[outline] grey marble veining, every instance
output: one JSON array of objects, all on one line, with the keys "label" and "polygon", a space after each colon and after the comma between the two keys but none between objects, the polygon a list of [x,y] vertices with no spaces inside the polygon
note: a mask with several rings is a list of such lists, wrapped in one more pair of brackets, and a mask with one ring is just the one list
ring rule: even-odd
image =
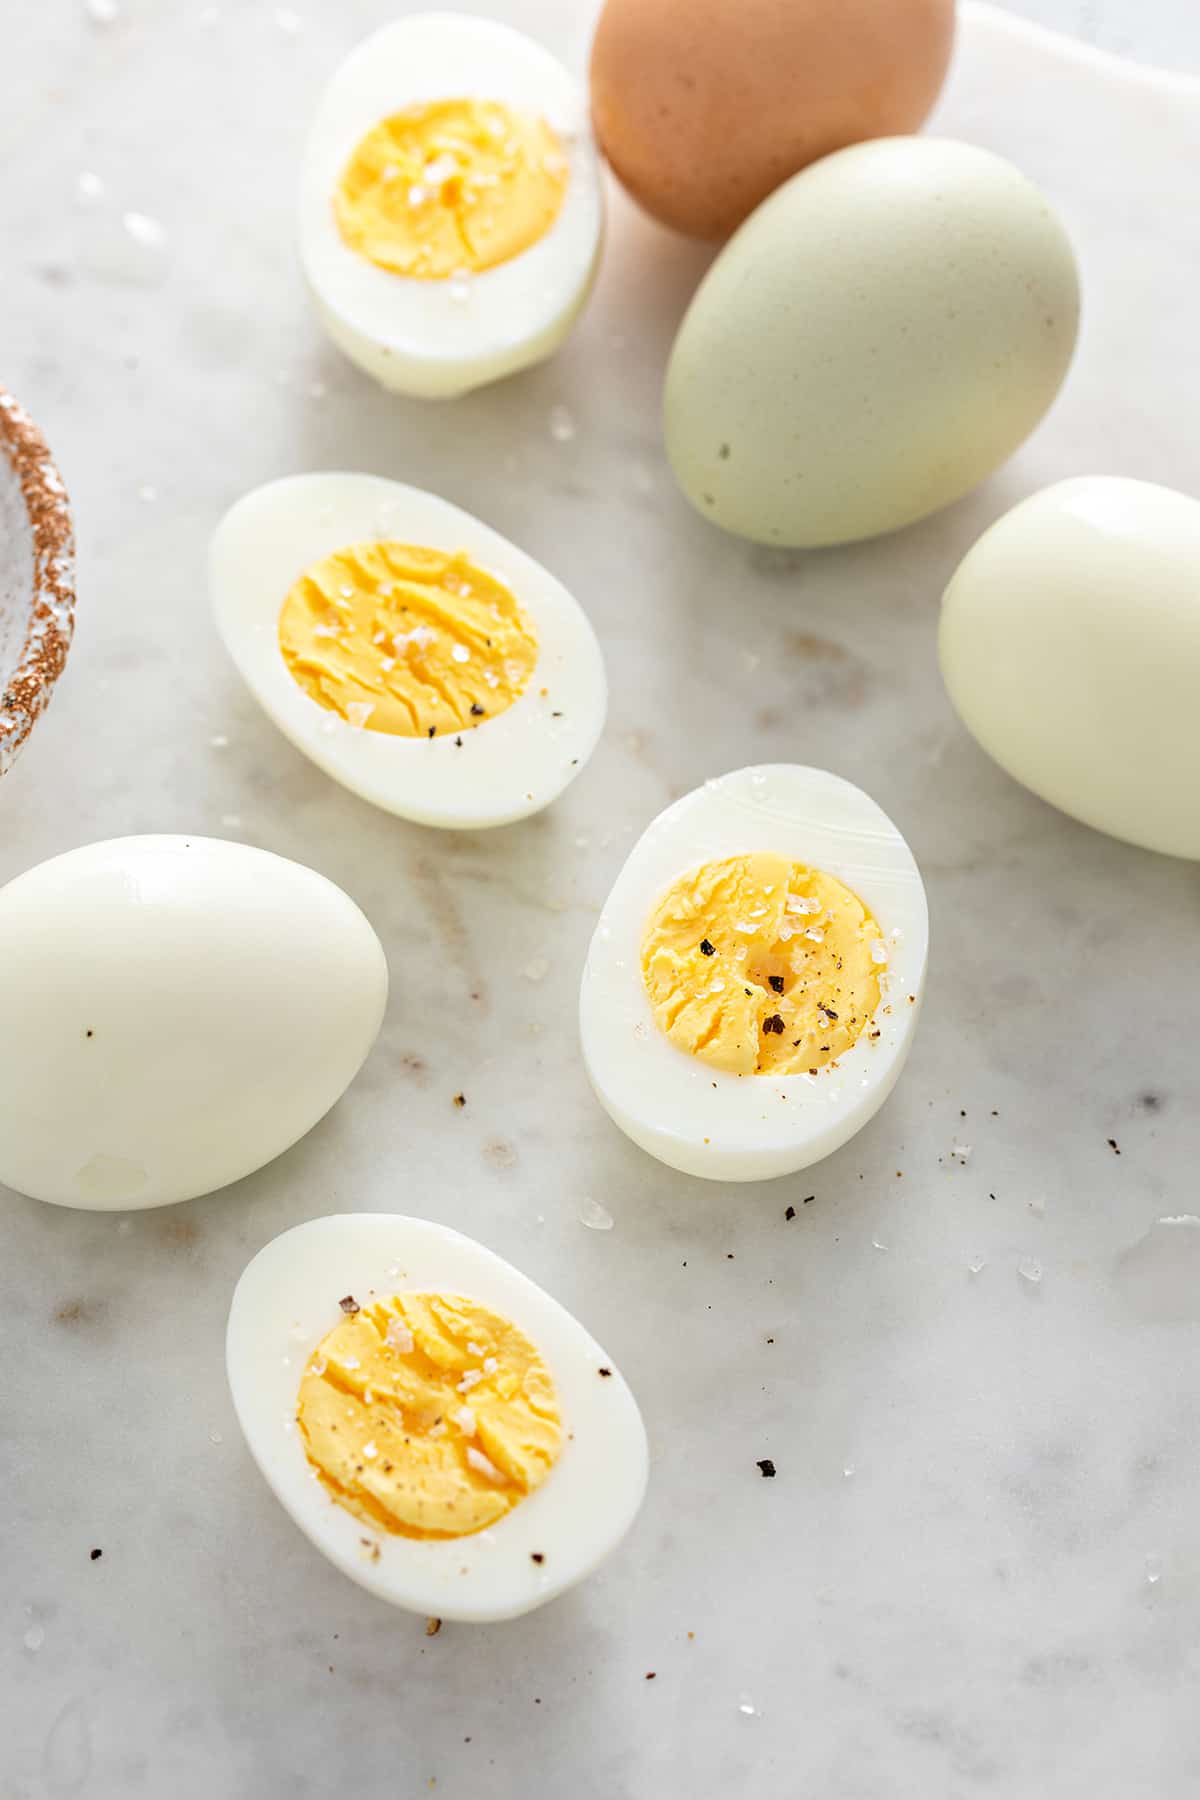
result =
[{"label": "grey marble veining", "polygon": [[[54,704],[0,794],[0,880],[81,840],[178,828],[237,836],[321,868],[364,906],[389,949],[394,989],[382,1043],[342,1105],[292,1153],[223,1195],[140,1216],[75,1214],[0,1195],[0,1663],[2,1799],[379,1795],[571,1794],[575,1800],[806,1796],[827,1800],[1186,1800],[1200,1785],[1194,1694],[1199,1665],[1200,1239],[1156,1219],[1197,1211],[1197,871],[1076,827],[1009,782],[957,728],[932,657],[938,595],[961,553],[1008,504],[1047,481],[1089,470],[1147,476],[1200,494],[1196,92],[1079,60],[973,14],[937,126],[1000,148],[1043,182],[1075,235],[1084,272],[1085,334],[1053,416],[1008,467],[969,500],[897,537],[839,552],[772,555],[715,533],[685,507],[664,469],[656,414],[660,367],[705,254],[657,231],[614,195],[609,249],[594,302],[555,363],[445,408],[402,403],[372,388],[322,342],[301,289],[291,237],[291,190],[308,113],[335,59],[394,9],[380,0],[302,7],[303,30],[283,30],[271,5],[127,4],[107,31],[65,5],[4,23],[2,376],[42,423],[73,495],[80,544],[78,641]],[[423,1212],[483,1238],[574,1309],[630,1374],[653,1440],[649,1501],[625,1548],[582,1589],[514,1625],[425,1631],[351,1585],[303,1541],[252,1468],[229,1409],[221,1352],[228,1298],[244,1262],[290,1223],[348,1207]],[[613,1128],[589,1095],[576,1052],[576,984],[594,916],[635,834],[669,799],[720,769],[768,757],[818,761],[866,786],[904,829],[926,876],[934,927],[929,994],[911,1062],[894,1098],[857,1140],[808,1175],[749,1189],[696,1183],[647,1160]],[[510,535],[565,579],[598,624],[613,684],[609,728],[593,763],[549,814],[496,834],[443,835],[400,824],[343,793],[287,745],[244,693],[215,640],[205,600],[205,541],[225,505],[261,479],[323,465],[366,468],[435,487]],[[525,0],[503,11],[578,62],[589,9]],[[133,245],[119,220],[131,208],[164,223],[168,245]],[[579,1223],[589,1196],[616,1216],[608,1234]],[[83,170],[106,184],[100,203],[78,203]],[[569,444],[550,436],[552,406],[576,421]]]}]

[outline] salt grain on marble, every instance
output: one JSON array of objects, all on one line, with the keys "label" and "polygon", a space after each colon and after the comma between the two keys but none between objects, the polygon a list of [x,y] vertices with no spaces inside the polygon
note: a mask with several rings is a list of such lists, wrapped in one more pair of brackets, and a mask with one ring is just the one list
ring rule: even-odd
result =
[{"label": "salt grain on marble", "polygon": [[167,241],[167,232],[160,222],[150,216],[137,211],[127,211],[122,216],[122,224],[126,233],[135,243],[146,248],[157,249],[164,247]]}]

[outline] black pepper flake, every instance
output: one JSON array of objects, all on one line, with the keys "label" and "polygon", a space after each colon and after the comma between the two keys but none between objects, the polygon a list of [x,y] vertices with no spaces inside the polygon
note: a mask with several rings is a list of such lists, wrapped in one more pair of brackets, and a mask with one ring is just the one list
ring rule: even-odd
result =
[{"label": "black pepper flake", "polygon": [[564,713],[560,710],[551,711],[551,717],[556,718],[561,718]]},{"label": "black pepper flake", "polygon": [[436,734],[436,726],[432,725],[427,728],[427,734],[428,738],[433,739]]},{"label": "black pepper flake", "polygon": [[650,1682],[656,1678],[656,1671],[650,1671],[645,1673],[645,1679]]},{"label": "black pepper flake", "polygon": [[456,747],[463,747],[463,739],[461,735],[455,737],[455,743]]},{"label": "black pepper flake", "polygon": [[827,1005],[819,1003],[818,1010],[826,1016],[830,1020],[837,1021],[839,1016],[837,1012]]},{"label": "black pepper flake", "polygon": [[346,1295],[340,1299],[338,1304],[343,1312],[348,1315],[356,1314],[361,1310],[358,1303],[352,1295]]},{"label": "black pepper flake", "polygon": [[531,1560],[536,1564],[540,1565],[544,1563],[545,1559],[544,1553],[539,1552],[531,1553]]},{"label": "black pepper flake", "polygon": [[710,957],[716,953],[715,947],[707,937],[700,942],[699,948],[702,955]]},{"label": "black pepper flake", "polygon": [[815,1195],[811,1195],[803,1198],[802,1203],[803,1205],[807,1205],[811,1203],[815,1200]]},{"label": "black pepper flake", "polygon": [[785,1028],[784,1021],[780,1015],[776,1014],[767,1017],[763,1022],[762,1027],[764,1034],[773,1034],[783,1035]]},{"label": "black pepper flake", "polygon": [[780,975],[773,975],[768,978],[769,984],[773,991],[778,994],[783,994],[785,984],[784,977]]},{"label": "black pepper flake", "polygon": [[485,716],[485,710],[483,706],[476,702],[472,702],[470,709],[471,716],[480,717]]},{"label": "black pepper flake", "polygon": [[94,1562],[100,1559],[103,1553],[101,1548],[96,1547],[91,1549],[90,1553],[90,1560]]},{"label": "black pepper flake", "polygon": [[452,1100],[455,1107],[461,1109],[465,1107],[466,1103],[466,1098],[464,1093],[457,1093]]},{"label": "black pepper flake", "polygon": [[598,1370],[599,1376],[603,1378],[610,1378],[612,1375],[612,1371],[610,1367],[606,1366],[601,1366]]},{"label": "black pepper flake", "polygon": [[796,1217],[796,1209],[794,1205],[788,1205],[785,1211],[785,1220],[790,1221]]},{"label": "black pepper flake", "polygon": [[90,1039],[94,1037],[94,1030],[90,1028],[86,1030],[86,1037]]},{"label": "black pepper flake", "polygon": [[1116,1155],[1122,1154],[1116,1140],[1110,1137],[1107,1140],[1108,1145]]},{"label": "black pepper flake", "polygon": [[757,1465],[763,1478],[775,1478],[777,1471],[773,1460],[767,1458],[757,1460]]}]

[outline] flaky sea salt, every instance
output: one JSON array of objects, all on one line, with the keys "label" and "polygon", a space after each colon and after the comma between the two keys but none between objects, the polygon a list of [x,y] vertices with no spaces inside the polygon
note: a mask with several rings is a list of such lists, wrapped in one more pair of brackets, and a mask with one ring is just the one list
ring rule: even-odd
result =
[{"label": "flaky sea salt", "polygon": [[457,1391],[461,1393],[468,1392],[483,1379],[483,1369],[467,1369],[457,1384]]},{"label": "flaky sea salt", "polygon": [[464,664],[470,660],[470,651],[468,647],[461,644],[455,644],[452,648],[451,653],[452,659],[457,663]]},{"label": "flaky sea salt", "polygon": [[459,1428],[466,1436],[470,1437],[475,1435],[477,1425],[476,1416],[472,1408],[468,1406],[462,1406],[452,1416]]},{"label": "flaky sea salt", "polygon": [[887,948],[879,938],[873,938],[870,943],[870,956],[872,961],[877,964],[885,964],[889,961]]},{"label": "flaky sea salt", "polygon": [[404,1354],[409,1354],[413,1351],[415,1342],[412,1331],[402,1320],[394,1319],[389,1322],[385,1336],[386,1344]]},{"label": "flaky sea salt", "polygon": [[487,1479],[494,1482],[501,1483],[505,1481],[505,1477],[497,1467],[481,1452],[477,1450],[472,1446],[468,1446],[466,1453],[466,1459],[468,1464]]}]

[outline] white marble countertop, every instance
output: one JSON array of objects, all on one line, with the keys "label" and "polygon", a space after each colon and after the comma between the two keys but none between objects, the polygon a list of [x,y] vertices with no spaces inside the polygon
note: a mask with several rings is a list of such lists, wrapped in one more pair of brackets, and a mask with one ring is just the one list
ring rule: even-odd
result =
[{"label": "white marble countertop", "polygon": [[[938,124],[1007,152],[1047,187],[1079,244],[1087,321],[1077,364],[1050,421],[976,496],[899,537],[837,553],[773,555],[717,534],[689,512],[665,473],[656,418],[661,363],[704,256],[614,202],[610,246],[594,303],[556,363],[443,409],[388,399],[324,345],[301,289],[289,230],[297,154],[320,83],[349,44],[398,9],[384,0],[300,5],[302,30],[269,4],[126,4],[108,29],[64,3],[3,24],[1,375],[43,424],[74,498],[80,542],[78,643],[52,708],[0,793],[0,879],[82,840],[177,828],[237,836],[321,868],[363,904],[390,952],[394,992],[382,1042],[352,1092],[311,1137],[258,1176],[205,1201],[129,1217],[78,1214],[0,1195],[0,1656],[2,1800],[438,1794],[849,1800],[1187,1800],[1200,1786],[1195,1691],[1199,1662],[1200,1234],[1155,1220],[1198,1211],[1196,869],[1119,846],[1053,813],[1006,779],[956,727],[932,660],[938,593],[963,550],[1016,497],[1068,473],[1141,474],[1200,494],[1195,296],[1200,99],[1183,81],[1157,82],[972,16]],[[254,1470],[230,1412],[221,1347],[231,1286],[254,1250],[292,1222],[344,1208],[419,1211],[477,1235],[563,1299],[617,1356],[642,1400],[654,1451],[648,1505],[623,1550],[572,1595],[513,1625],[424,1629],[355,1588],[304,1542]],[[746,1189],[695,1183],[648,1160],[613,1129],[588,1092],[576,1049],[576,983],[593,918],[634,834],[673,796],[723,768],[774,757],[821,762],[867,787],[903,828],[924,870],[934,919],[930,990],[912,1061],[893,1099],[861,1137],[807,1176]],[[598,623],[613,682],[610,726],[595,760],[552,812],[501,833],[448,836],[406,826],[354,800],[288,747],[243,691],[214,638],[203,583],[207,534],[236,494],[281,472],[343,464],[421,482],[476,511],[561,574]],[[589,8],[527,0],[501,11],[580,64]],[[132,251],[118,220],[130,208],[164,223],[168,244]],[[1200,66],[1190,8],[1176,6],[1179,63]],[[579,1223],[587,1196],[616,1216],[607,1235]],[[550,437],[551,407],[571,409],[574,440]],[[83,170],[106,191],[81,205]]]}]

